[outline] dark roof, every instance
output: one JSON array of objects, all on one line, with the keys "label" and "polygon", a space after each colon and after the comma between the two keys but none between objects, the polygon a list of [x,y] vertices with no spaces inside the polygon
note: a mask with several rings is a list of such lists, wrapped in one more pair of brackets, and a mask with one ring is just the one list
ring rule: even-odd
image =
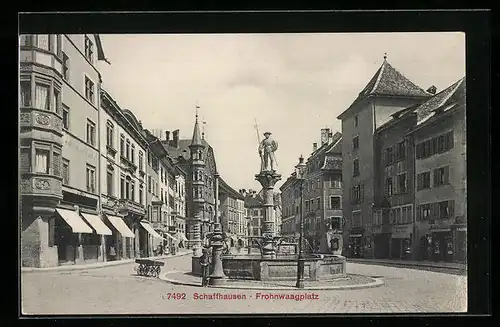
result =
[{"label": "dark roof", "polygon": [[408,79],[402,74],[389,64],[389,62],[385,59],[381,66],[372,78],[347,110],[340,114],[337,118],[342,120],[342,116],[357,104],[363,100],[375,96],[387,96],[398,97],[421,98],[426,98],[431,96],[431,94],[427,92]]},{"label": "dark roof", "polygon": [[[322,169],[327,170],[331,170],[342,169],[342,157],[338,156],[327,156],[323,165],[321,168]],[[340,162],[340,167],[339,164],[339,160]]]},{"label": "dark roof", "polygon": [[[189,160],[190,158],[190,151],[189,146],[191,145],[192,141],[191,139],[182,139],[178,141],[178,147],[175,147],[170,144],[166,141],[162,140],[162,143],[169,153],[173,159],[177,159],[181,155],[185,160]],[[205,146],[203,149],[203,154],[206,159],[208,152],[211,147],[203,138],[200,142]]]},{"label": "dark roof", "polygon": [[235,190],[231,187],[220,177],[219,178],[219,192],[222,191],[228,194],[232,197],[236,199],[243,200],[245,200],[245,197],[240,193]]},{"label": "dark roof", "polygon": [[94,34],[97,50],[97,56],[98,60],[102,60],[110,64],[110,63],[106,57],[105,56],[101,40],[99,34]]},{"label": "dark roof", "polygon": [[198,115],[196,115],[195,123],[194,127],[192,140],[191,145],[195,146],[196,145],[200,146],[204,146],[203,142],[202,141],[200,129],[198,121]]},{"label": "dark roof", "polygon": [[419,122],[427,117],[432,112],[439,108],[444,106],[448,103],[453,101],[453,95],[460,92],[465,90],[465,77],[464,77],[450,86],[440,92],[418,106],[413,110],[417,113],[417,120]]}]

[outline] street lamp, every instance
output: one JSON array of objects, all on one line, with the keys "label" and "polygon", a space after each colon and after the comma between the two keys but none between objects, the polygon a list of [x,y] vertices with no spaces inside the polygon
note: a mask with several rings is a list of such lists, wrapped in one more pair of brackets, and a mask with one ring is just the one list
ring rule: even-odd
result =
[{"label": "street lamp", "polygon": [[303,187],[304,177],[306,165],[305,165],[303,156],[301,155],[299,159],[299,163],[295,167],[295,178],[300,182],[299,186],[300,190],[300,223],[299,246],[299,252],[297,266],[297,275],[296,288],[304,288],[304,260],[305,262],[302,245],[303,241],[303,231],[304,227],[303,220]]}]

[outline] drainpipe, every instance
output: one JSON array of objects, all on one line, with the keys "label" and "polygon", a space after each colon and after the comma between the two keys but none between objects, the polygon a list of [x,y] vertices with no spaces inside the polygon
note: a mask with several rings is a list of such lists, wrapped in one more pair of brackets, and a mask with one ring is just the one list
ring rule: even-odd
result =
[{"label": "drainpipe", "polygon": [[[100,135],[101,128],[100,113],[101,109],[100,104],[100,99],[102,79],[100,73],[98,73],[99,77],[99,80],[97,96],[97,101],[98,117],[97,121],[98,151],[97,177],[97,191],[98,195],[97,204],[97,210],[99,217],[102,213],[101,202],[102,191],[101,193],[101,133]],[[106,261],[105,250],[105,236],[100,234],[101,242],[101,246],[97,246],[97,261],[99,261],[99,247],[102,251],[103,261],[104,263]]]}]

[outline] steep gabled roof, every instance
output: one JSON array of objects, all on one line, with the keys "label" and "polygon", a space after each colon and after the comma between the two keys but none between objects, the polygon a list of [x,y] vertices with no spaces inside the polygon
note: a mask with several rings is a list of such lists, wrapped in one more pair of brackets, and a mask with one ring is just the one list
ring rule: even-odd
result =
[{"label": "steep gabled roof", "polygon": [[418,98],[426,99],[432,95],[424,90],[408,79],[391,65],[389,63],[385,58],[384,61],[375,74],[351,105],[336,118],[342,120],[346,113],[350,111],[357,104],[371,97],[395,97]]},{"label": "steep gabled roof", "polygon": [[198,114],[196,114],[195,123],[193,133],[192,141],[190,145],[193,146],[204,146],[202,139],[199,125],[198,120]]}]

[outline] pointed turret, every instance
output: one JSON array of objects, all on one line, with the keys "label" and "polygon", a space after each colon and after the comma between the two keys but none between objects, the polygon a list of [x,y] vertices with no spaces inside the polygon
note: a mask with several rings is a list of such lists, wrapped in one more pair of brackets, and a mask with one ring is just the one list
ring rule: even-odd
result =
[{"label": "pointed turret", "polygon": [[199,146],[204,147],[202,140],[200,128],[198,120],[198,114],[196,114],[196,116],[193,134],[191,145],[192,146]]}]

